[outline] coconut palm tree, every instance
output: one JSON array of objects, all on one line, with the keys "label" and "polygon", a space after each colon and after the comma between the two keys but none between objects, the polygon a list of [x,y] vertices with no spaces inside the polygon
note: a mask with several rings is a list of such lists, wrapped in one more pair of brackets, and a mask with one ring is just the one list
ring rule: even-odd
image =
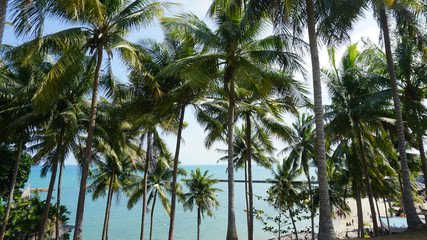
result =
[{"label": "coconut palm tree", "polygon": [[[150,204],[152,201],[151,214],[151,219],[149,239],[152,239],[154,210],[156,202],[158,197],[163,207],[168,215],[170,214],[170,203],[166,193],[170,193],[172,188],[171,183],[173,176],[173,170],[169,166],[168,162],[170,162],[170,156],[166,158],[156,156],[157,161],[155,165],[151,167],[149,166],[151,170],[148,171],[147,184],[147,190],[148,199],[147,204]],[[143,196],[145,189],[144,183],[141,178],[137,178],[127,189],[128,195],[129,195],[128,208],[132,208],[137,201]],[[178,175],[184,176],[187,174],[185,170],[179,167],[178,171]],[[145,172],[146,166],[142,164],[138,164],[138,169]],[[180,186],[178,184],[177,188],[179,193]]]},{"label": "coconut palm tree", "polygon": [[167,66],[180,59],[194,55],[196,52],[195,45],[193,41],[179,39],[175,37],[173,33],[166,33],[167,36],[161,44],[151,40],[140,41],[136,48],[141,52],[140,59],[145,71],[133,71],[132,79],[147,79],[147,76],[152,77],[151,81],[157,86],[152,94],[157,98],[160,98],[158,107],[156,106],[157,110],[162,112],[166,119],[173,124],[178,120],[178,127],[176,131],[177,137],[173,166],[174,174],[172,185],[171,205],[171,209],[169,231],[169,239],[173,239],[174,224],[175,218],[177,172],[178,168],[179,156],[182,136],[182,132],[185,126],[184,121],[185,110],[187,106],[194,103],[194,102],[208,86],[206,85],[200,85],[188,84],[187,79],[182,71],[169,73],[165,70]]},{"label": "coconut palm tree", "polygon": [[272,174],[273,178],[267,180],[267,182],[272,184],[268,191],[269,195],[274,199],[274,205],[277,207],[284,206],[289,213],[293,226],[296,239],[298,239],[298,232],[295,224],[295,220],[293,215],[291,209],[297,202],[299,192],[303,189],[304,183],[296,179],[301,173],[298,169],[293,163],[293,159],[286,158],[282,160],[282,164],[278,163],[276,168],[277,170],[272,170]]},{"label": "coconut palm tree", "polygon": [[[253,203],[252,188],[252,180],[247,178],[251,176],[251,170],[249,167],[249,161],[254,161],[258,165],[262,166],[265,168],[270,169],[275,160],[274,158],[267,156],[272,154],[275,149],[272,144],[272,140],[268,135],[265,129],[258,129],[258,132],[251,131],[250,143],[248,145],[248,139],[246,136],[248,133],[246,125],[243,125],[241,130],[237,126],[235,129],[234,152],[234,161],[235,171],[242,169],[245,171],[245,195],[247,214],[247,223],[248,231],[249,233],[252,225],[249,212],[253,208],[251,204]],[[226,149],[217,149],[217,151],[225,154],[226,155],[217,161],[227,161],[228,157]],[[250,146],[251,157],[248,157],[248,146]]]},{"label": "coconut palm tree", "polygon": [[208,171],[205,171],[202,175],[200,168],[197,168],[195,171],[191,169],[190,178],[182,180],[187,188],[189,192],[181,194],[180,199],[183,202],[184,210],[188,210],[192,211],[194,209],[194,205],[197,209],[197,240],[201,239],[200,238],[200,230],[201,218],[204,218],[204,213],[211,217],[214,216],[214,208],[217,209],[220,203],[216,200],[217,192],[222,191],[221,189],[215,188],[212,186],[219,181],[216,179],[212,179],[212,175],[208,175]]},{"label": "coconut palm tree", "polygon": [[[167,18],[163,20],[163,24],[166,28],[171,29],[187,38],[191,38],[205,49],[202,54],[182,59],[169,67],[171,71],[187,66],[187,74],[191,74],[199,83],[221,79],[225,95],[228,99],[227,126],[228,164],[228,169],[234,169],[233,156],[234,123],[236,99],[235,88],[239,81],[249,81],[255,78],[267,85],[274,83],[269,76],[261,75],[261,70],[274,62],[281,62],[283,66],[289,69],[300,67],[297,55],[287,52],[287,45],[282,42],[284,36],[275,36],[259,39],[260,30],[264,22],[250,23],[242,12],[236,10],[232,7],[218,9],[214,19],[218,27],[214,32],[202,21],[192,14],[183,14],[177,18]],[[228,171],[228,218],[227,239],[237,239],[237,232],[235,222],[234,197],[234,171]]]},{"label": "coconut palm tree", "polygon": [[[296,36],[301,36],[303,30],[307,27],[308,31],[313,83],[314,107],[316,130],[316,157],[318,161],[320,201],[319,239],[336,239],[335,233],[333,229],[329,200],[327,179],[324,129],[323,116],[319,58],[318,47],[318,39],[328,43],[343,41],[349,39],[348,29],[351,29],[355,19],[360,15],[363,9],[363,2],[352,2],[350,3],[342,1],[315,1],[311,0],[301,1],[283,1],[279,2],[272,0],[252,0],[246,5],[252,21],[257,21],[261,18],[267,16],[272,20],[275,27],[278,32],[287,32],[290,28]],[[215,2],[222,4],[226,1],[219,0],[214,2],[213,6],[216,6]],[[237,3],[244,5],[245,1],[238,1]],[[339,14],[329,14],[334,11],[341,13]],[[211,7],[211,12],[214,12],[214,7]]]},{"label": "coconut palm tree", "polygon": [[134,166],[130,160],[131,156],[118,155],[110,149],[110,151],[104,153],[104,161],[99,161],[96,163],[96,167],[92,172],[90,178],[94,180],[91,185],[95,186],[88,191],[92,193],[92,197],[94,200],[98,198],[107,194],[107,202],[102,235],[102,239],[108,239],[108,232],[110,213],[111,205],[112,201],[112,197],[114,193],[119,193],[122,188],[128,184],[129,184],[131,180],[135,178],[134,174],[135,170]]},{"label": "coconut palm tree", "polygon": [[[34,104],[39,105],[45,100],[54,96],[54,92],[63,86],[58,80],[58,76],[68,74],[64,70],[80,61],[83,56],[76,54],[75,48],[82,48],[88,51],[92,57],[92,61],[96,62],[89,126],[88,129],[87,148],[85,154],[85,160],[82,164],[83,169],[78,203],[74,235],[74,239],[81,238],[82,225],[84,206],[86,183],[94,131],[95,127],[96,109],[98,94],[99,78],[105,51],[109,54],[108,60],[110,60],[113,52],[117,53],[131,65],[138,66],[138,61],[135,50],[130,42],[124,38],[129,29],[137,29],[147,25],[156,17],[161,15],[164,7],[170,4],[143,0],[111,2],[112,1],[77,1],[83,6],[74,11],[70,11],[70,4],[62,1],[54,12],[71,24],[77,25],[77,27],[64,30],[57,33],[51,34],[43,38],[43,44],[36,50],[49,51],[56,51],[59,49],[67,49],[65,54],[60,58],[53,68],[51,74],[47,75],[34,98]],[[36,40],[22,46],[19,51],[25,48],[33,48]]]},{"label": "coconut palm tree", "polygon": [[396,70],[397,77],[402,80],[399,83],[402,92],[403,118],[408,124],[408,125],[415,138],[409,143],[419,150],[421,160],[423,168],[424,178],[424,182],[427,182],[427,166],[425,153],[424,149],[423,138],[427,130],[427,108],[422,103],[422,99],[426,97],[426,91],[422,89],[426,82],[426,64],[422,61],[417,60],[423,54],[417,47],[417,39],[410,38],[410,34],[400,30],[398,37],[398,43],[395,56],[396,56]]},{"label": "coconut palm tree", "polygon": [[[309,192],[312,192],[311,178],[309,168],[310,162],[314,160],[315,153],[314,149],[315,139],[315,132],[312,124],[313,116],[304,113],[298,115],[297,122],[292,124],[292,137],[285,139],[290,145],[283,149],[282,152],[289,152],[288,158],[293,160],[295,162],[293,164],[300,167],[300,171],[304,173],[306,177],[308,182]],[[313,199],[311,196],[311,217],[312,239],[314,239],[314,216]]]},{"label": "coconut palm tree", "polygon": [[6,14],[7,10],[8,0],[0,0],[0,46],[2,43],[3,35],[5,26]]},{"label": "coconut palm tree", "polygon": [[58,165],[61,166],[66,156],[71,152],[71,148],[75,143],[78,131],[83,127],[81,119],[85,117],[82,108],[82,98],[90,91],[91,75],[89,74],[93,69],[87,59],[80,64],[80,69],[76,68],[76,72],[69,72],[68,80],[69,88],[57,93],[56,99],[50,103],[50,110],[46,121],[40,129],[36,132],[34,142],[37,142],[32,147],[33,151],[38,151],[34,158],[38,161],[44,158],[46,161],[42,173],[43,177],[47,174],[48,168],[52,172],[40,229],[39,238],[43,239],[44,231],[47,221],[53,189],[56,179]]},{"label": "coconut palm tree", "polygon": [[408,229],[411,230],[415,230],[424,227],[416,212],[413,199],[411,192],[411,186],[408,166],[406,154],[406,148],[403,121],[396,77],[396,73],[393,58],[391,46],[390,34],[388,25],[387,10],[391,9],[396,13],[403,13],[409,17],[406,19],[411,19],[412,13],[410,9],[414,9],[418,11],[424,8],[422,4],[414,1],[409,3],[409,5],[405,5],[406,3],[398,1],[389,1],[380,0],[376,1],[372,1],[374,10],[379,11],[379,21],[383,36],[386,56],[391,88],[392,92],[394,109],[395,113],[398,142],[402,176],[403,188],[402,196],[407,217]]},{"label": "coconut palm tree", "polygon": [[327,108],[331,111],[324,115],[331,121],[328,125],[328,131],[332,134],[336,136],[340,135],[357,142],[362,163],[365,183],[371,211],[374,231],[375,235],[379,237],[379,232],[373,195],[369,171],[374,165],[372,158],[368,169],[368,158],[364,146],[368,142],[361,140],[372,138],[371,132],[369,128],[376,127],[381,127],[380,119],[382,109],[388,106],[388,96],[383,93],[389,92],[388,89],[382,91],[377,87],[385,84],[384,78],[366,80],[363,76],[358,75],[355,71],[358,67],[358,60],[360,53],[356,50],[357,44],[353,44],[348,47],[346,52],[343,57],[339,69],[335,61],[335,53],[333,47],[330,51],[330,58],[333,69],[332,71],[323,70],[327,81],[330,95],[333,100],[333,104]]},{"label": "coconut palm tree", "polygon": [[4,58],[0,63],[1,68],[0,77],[2,86],[1,99],[1,108],[2,142],[8,139],[15,142],[18,150],[17,159],[14,166],[14,173],[12,178],[9,197],[4,217],[3,224],[0,234],[0,239],[4,239],[7,223],[9,219],[10,209],[15,189],[15,185],[23,146],[29,139],[29,133],[45,121],[46,115],[39,112],[35,111],[31,103],[31,99],[36,91],[40,79],[42,79],[51,67],[50,63],[45,61],[40,55],[31,66],[23,65],[24,57],[26,56],[22,55],[15,58]]},{"label": "coconut palm tree", "polygon": [[[234,155],[241,160],[235,160],[235,170],[244,166],[245,174],[245,184],[247,205],[248,231],[248,239],[253,239],[253,205],[252,182],[252,157],[259,158],[254,161],[268,169],[270,164],[266,165],[260,159],[270,159],[262,155],[267,154],[271,154],[275,150],[271,141],[270,135],[285,139],[289,137],[289,129],[284,125],[281,113],[286,112],[295,113],[297,105],[304,105],[307,101],[304,95],[305,89],[288,74],[283,74],[279,71],[270,73],[266,72],[276,82],[275,87],[271,89],[259,82],[254,77],[250,83],[243,83],[237,86],[236,93],[236,118],[240,118],[245,122],[244,133],[236,130],[235,151]],[[226,120],[222,116],[227,112],[228,106],[226,102],[223,98],[222,92],[220,88],[211,92],[214,99],[210,101],[206,101],[200,104],[198,110],[198,120],[209,130],[209,134],[206,139],[208,148],[214,140],[225,140],[226,128],[217,126],[225,126],[226,124],[217,121]],[[273,96],[279,95],[278,99]],[[225,131],[221,135],[220,131]],[[249,148],[246,146],[254,146]]]}]

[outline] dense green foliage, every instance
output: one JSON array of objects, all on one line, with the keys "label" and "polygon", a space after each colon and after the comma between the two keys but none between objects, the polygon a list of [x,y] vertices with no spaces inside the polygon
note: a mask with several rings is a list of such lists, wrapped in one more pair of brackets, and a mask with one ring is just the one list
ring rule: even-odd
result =
[{"label": "dense green foliage", "polygon": [[[45,201],[42,201],[38,195],[39,194],[35,194],[30,198],[16,198],[14,202],[14,206],[11,211],[11,215],[7,229],[6,235],[5,239],[30,239],[37,236],[38,232],[39,232],[40,222],[42,218],[44,206]],[[50,211],[48,217],[51,221],[47,227],[45,233],[51,235],[55,229],[55,221],[57,214],[58,209],[56,205],[51,205]],[[61,205],[60,208],[60,224],[66,224],[69,220],[69,212],[65,206]],[[5,210],[6,205],[0,205],[0,215],[3,215]],[[69,233],[63,236],[62,235],[63,239],[69,239]]]},{"label": "dense green foliage", "polygon": [[[427,181],[427,166],[424,144],[427,127],[426,115],[427,79],[426,2],[422,1],[276,0],[213,0],[207,15],[213,22],[212,26],[192,13],[183,13],[170,17],[162,17],[164,10],[174,4],[147,0],[112,1],[102,0],[35,0],[31,1],[10,1],[14,32],[28,41],[16,46],[0,45],[0,196],[8,202],[0,208],[4,216],[0,239],[23,236],[43,238],[51,234],[54,226],[66,221],[63,211],[50,203],[58,169],[60,181],[64,159],[72,154],[82,166],[81,181],[76,218],[74,239],[81,239],[86,192],[92,193],[94,199],[105,196],[107,201],[102,239],[107,239],[113,194],[126,192],[130,209],[142,198],[141,240],[145,237],[146,210],[151,208],[150,217],[153,222],[155,204],[159,202],[170,216],[169,240],[173,239],[176,203],[178,196],[186,209],[198,209],[197,233],[204,213],[210,216],[219,204],[215,198],[219,189],[212,187],[217,181],[198,169],[187,179],[179,181],[177,176],[187,174],[179,167],[182,133],[188,125],[183,120],[189,106],[194,107],[196,118],[206,132],[205,144],[208,149],[217,141],[227,144],[223,158],[228,164],[228,199],[227,240],[238,240],[234,203],[234,169],[244,169],[247,212],[248,239],[253,240],[253,215],[252,163],[271,169],[276,160],[275,139],[284,142],[284,159],[273,171],[266,199],[278,212],[278,216],[266,216],[264,229],[278,234],[293,232],[297,236],[299,232],[296,222],[310,218],[312,239],[317,231],[320,240],[336,240],[332,217],[335,211],[350,212],[346,199],[354,198],[357,204],[358,236],[364,235],[362,198],[368,197],[374,235],[380,235],[377,200],[400,202],[405,210],[409,229],[415,231],[425,229],[416,212],[414,200],[417,193],[412,186],[414,178],[422,173]],[[341,57],[336,54],[334,44],[350,39],[349,31],[368,8],[383,32],[384,49],[366,40],[348,46]],[[28,177],[33,158],[24,152],[20,158],[17,152],[20,148],[31,149],[35,161],[43,163],[42,176],[51,171],[51,179],[46,200],[41,202],[37,195],[29,201],[13,197],[13,193],[23,187]],[[165,33],[165,41],[142,40],[135,44],[127,39],[128,33],[149,26],[157,17]],[[120,83],[112,71],[112,57],[120,58],[129,75]],[[43,27],[48,19],[64,21],[68,27],[46,35]],[[321,70],[318,47],[324,42],[328,45],[330,65]],[[176,146],[173,154],[162,137],[164,132],[176,134]],[[331,104],[323,105],[321,79],[326,85]],[[297,77],[308,78],[310,71],[313,82],[313,98],[309,98],[310,86]],[[312,70],[308,71],[303,64],[305,53],[310,53]],[[4,27],[5,11],[0,11],[0,39]],[[310,169],[317,167],[317,179],[312,179]],[[305,42],[301,36],[307,29],[309,41]],[[314,226],[314,218],[319,215],[319,229]],[[277,223],[278,229],[268,225],[270,220]],[[307,183],[299,180],[302,174],[308,179]],[[56,204],[60,205],[60,184]],[[93,187],[86,191],[88,178]],[[190,192],[183,193],[182,182]],[[3,10],[9,1],[1,1]],[[312,186],[312,180],[316,180],[318,189]],[[153,237],[152,225],[149,236]]]},{"label": "dense green foliage", "polygon": [[[16,148],[4,144],[0,144],[0,194],[1,198],[6,199],[9,194],[9,191],[11,183],[12,176],[14,171],[13,167],[17,157],[17,152]],[[16,182],[15,191],[17,191],[23,188],[27,182],[29,176],[31,172],[31,167],[33,164],[33,160],[31,156],[25,152],[23,152],[21,162],[19,166],[19,170]]]}]

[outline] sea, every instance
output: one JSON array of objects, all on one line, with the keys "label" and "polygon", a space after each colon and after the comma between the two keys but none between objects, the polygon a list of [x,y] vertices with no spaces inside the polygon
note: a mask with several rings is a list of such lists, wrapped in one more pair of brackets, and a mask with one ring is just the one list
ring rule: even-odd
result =
[{"label": "sea", "polygon": [[[118,194],[113,196],[109,228],[109,239],[116,240],[128,240],[139,239],[141,223],[142,200],[131,209],[127,209],[127,199],[125,194]],[[214,186],[224,191],[218,193],[217,199],[220,203],[219,208],[214,211],[214,217],[205,216],[201,221],[200,232],[200,240],[212,240],[225,239],[227,227],[227,182],[219,182]],[[93,200],[91,194],[87,192],[84,212],[83,227],[83,240],[101,239],[107,197],[101,197]],[[79,189],[80,167],[72,165],[64,166],[61,193],[61,205],[65,205],[70,212],[68,225],[74,225]],[[174,233],[174,239],[181,240],[196,239],[197,229],[197,212],[184,211],[182,206],[178,201],[177,206]],[[240,239],[247,239],[247,227],[244,183],[235,182],[235,207],[237,232]],[[161,204],[157,202],[154,209],[153,230],[153,239],[164,240],[168,238],[169,218]],[[265,215],[277,216],[278,212],[266,202],[255,196],[267,197],[266,191],[272,185],[268,183],[253,183],[254,204],[254,208],[264,211]],[[207,170],[217,179],[227,179],[226,165],[182,165],[189,173],[199,167],[203,172]],[[50,179],[50,173],[44,178],[40,178],[41,166],[33,166],[28,182],[31,189],[48,187]],[[264,225],[261,221],[254,218],[254,240],[267,240],[276,236],[263,230]],[[253,180],[264,180],[272,177],[272,170],[257,166],[253,166]],[[145,238],[149,239],[150,217],[151,212],[147,212],[145,227]],[[297,222],[298,229],[302,230],[310,225],[309,219]],[[236,171],[235,179],[244,180],[244,171]],[[42,199],[46,199],[46,192],[38,193]],[[56,202],[56,190],[53,195],[52,202]],[[316,175],[314,168],[310,170],[312,176]],[[300,179],[306,179],[302,175]],[[273,227],[275,224],[270,222]]]}]

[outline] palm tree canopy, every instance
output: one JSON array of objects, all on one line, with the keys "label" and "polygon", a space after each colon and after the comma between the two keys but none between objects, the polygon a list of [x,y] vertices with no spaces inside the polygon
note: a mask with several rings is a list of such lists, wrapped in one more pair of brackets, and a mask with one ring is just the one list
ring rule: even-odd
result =
[{"label": "palm tree canopy", "polygon": [[185,185],[188,189],[188,192],[180,195],[180,199],[183,203],[184,209],[192,211],[195,207],[201,210],[202,217],[204,217],[204,213],[211,217],[214,216],[214,208],[217,209],[220,203],[216,200],[217,192],[222,191],[222,190],[218,188],[214,188],[213,185],[219,181],[216,179],[212,179],[212,175],[208,175],[208,171],[205,171],[202,175],[200,168],[195,169],[197,170],[192,170],[190,174],[191,178],[183,180]]}]

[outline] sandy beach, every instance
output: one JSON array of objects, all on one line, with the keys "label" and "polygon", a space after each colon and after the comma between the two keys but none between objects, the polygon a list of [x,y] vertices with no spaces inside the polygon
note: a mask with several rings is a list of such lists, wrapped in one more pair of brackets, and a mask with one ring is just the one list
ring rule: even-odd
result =
[{"label": "sandy beach", "polygon": [[[348,231],[348,238],[356,238],[357,236],[358,223],[357,222],[357,210],[356,199],[350,198],[345,200],[349,206],[351,210],[350,214],[346,218],[342,217],[342,218],[338,217],[333,220],[334,224],[335,231],[338,238],[342,238],[342,239],[346,238],[346,234]],[[368,198],[362,199],[363,221],[367,222],[371,225],[363,227],[372,229],[372,223],[370,207]],[[385,216],[384,202],[382,200],[378,200],[378,205],[380,213],[379,216]],[[377,215],[377,222],[380,227],[381,225],[378,214]],[[351,223],[351,225],[347,227],[347,223]],[[388,209],[388,203],[387,205],[387,211]]]},{"label": "sandy beach", "polygon": [[[340,218],[337,214],[335,219],[333,219],[334,228],[338,238],[342,239],[346,239],[346,232],[349,238],[357,238],[357,231],[358,227],[357,218],[357,210],[356,199],[350,198],[345,200],[349,206],[351,210],[350,214],[345,217]],[[363,221],[369,223],[370,227],[365,225],[364,229],[368,228],[372,229],[372,223],[370,207],[368,198],[362,199]],[[380,216],[385,216],[384,202],[382,200],[378,200],[378,205],[380,212]],[[288,240],[295,239],[295,237],[286,236],[281,238],[281,240]],[[304,239],[305,234],[299,234],[299,239]],[[311,239],[311,235],[308,233],[308,239]],[[378,224],[380,227],[379,217],[377,216],[378,220]],[[351,225],[347,227],[347,223],[351,223]],[[388,209],[388,202],[387,204],[387,211]]]}]

